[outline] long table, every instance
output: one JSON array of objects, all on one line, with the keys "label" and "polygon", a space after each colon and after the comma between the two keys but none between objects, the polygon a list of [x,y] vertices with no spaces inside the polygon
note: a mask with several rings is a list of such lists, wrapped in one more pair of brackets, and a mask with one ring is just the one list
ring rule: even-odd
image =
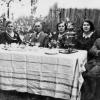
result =
[{"label": "long table", "polygon": [[26,92],[34,94],[42,95],[47,96],[69,100],[78,100],[76,99],[80,98],[80,89],[83,82],[84,81],[81,74],[83,70],[84,71],[85,71],[84,64],[86,63],[87,59],[87,53],[86,51],[78,50],[78,52],[70,54],[63,54],[59,53],[55,55],[48,55],[44,53],[50,49],[42,48],[34,48],[36,49],[32,49],[28,50],[27,49],[19,50],[1,50],[0,48],[0,89],[5,90],[15,90],[21,92]]}]

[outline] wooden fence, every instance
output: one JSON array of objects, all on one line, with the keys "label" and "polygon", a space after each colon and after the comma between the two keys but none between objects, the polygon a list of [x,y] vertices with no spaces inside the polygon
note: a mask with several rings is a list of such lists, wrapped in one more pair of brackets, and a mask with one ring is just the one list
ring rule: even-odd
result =
[{"label": "wooden fence", "polygon": [[51,23],[50,27],[53,32],[56,28],[55,28],[57,23],[61,21],[61,20],[66,21],[66,18],[69,18],[74,24],[75,22],[76,27],[80,27],[81,26],[83,21],[85,20],[83,19],[88,19],[92,21],[93,22],[95,27],[98,32],[100,32],[100,10],[98,9],[76,9],[78,8],[72,9],[73,8],[66,9],[62,9],[55,7],[57,8],[50,9],[49,16],[48,14],[48,19],[50,22]]}]

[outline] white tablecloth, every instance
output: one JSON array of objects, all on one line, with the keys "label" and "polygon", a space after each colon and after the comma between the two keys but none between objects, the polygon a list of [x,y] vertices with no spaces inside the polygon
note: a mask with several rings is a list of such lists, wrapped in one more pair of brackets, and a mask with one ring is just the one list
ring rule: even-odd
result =
[{"label": "white tablecloth", "polygon": [[18,50],[14,50],[10,51],[6,50],[0,50],[0,89],[5,90],[14,90],[22,92],[26,92],[41,95],[50,96],[56,98],[60,98],[68,100],[76,100],[79,98],[80,92],[80,88],[83,81],[81,74],[81,72],[85,70],[84,67],[85,62],[86,64],[87,56],[87,52],[85,51],[81,51],[81,50],[75,53],[69,54],[63,54],[59,53],[55,55],[48,55],[44,53],[49,50],[45,48],[44,49],[42,48],[39,49],[35,48],[36,49],[26,50],[28,49]]}]

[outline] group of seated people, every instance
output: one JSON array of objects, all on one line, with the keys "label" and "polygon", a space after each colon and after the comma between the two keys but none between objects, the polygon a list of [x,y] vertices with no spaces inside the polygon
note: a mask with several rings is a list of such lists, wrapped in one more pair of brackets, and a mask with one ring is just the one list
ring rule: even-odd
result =
[{"label": "group of seated people", "polygon": [[[82,95],[81,96],[81,100],[94,100],[95,97],[97,82],[98,77],[99,79],[100,65],[99,61],[100,57],[100,40],[99,36],[94,27],[93,23],[89,20],[84,20],[84,21],[81,28],[79,28],[81,29],[76,31],[74,27],[73,23],[70,23],[72,22],[66,24],[65,22],[61,22],[57,24],[56,28],[56,32],[50,32],[50,34],[48,34],[43,31],[43,27],[41,22],[36,22],[34,26],[34,30],[30,33],[27,33],[22,40],[20,37],[20,36],[21,35],[14,31],[14,26],[12,22],[10,21],[9,20],[6,24],[6,31],[0,34],[0,44],[9,44],[14,43],[23,44],[31,46],[34,46],[35,44],[35,43],[39,42],[39,46],[41,47],[52,48],[61,48],[65,49],[68,48],[68,44],[69,42],[73,44],[74,44],[74,48],[82,50],[87,50],[88,54],[88,60],[86,66],[85,64],[86,70],[83,74],[84,82],[82,86],[81,91]],[[67,38],[70,36],[75,37],[73,38]]]}]

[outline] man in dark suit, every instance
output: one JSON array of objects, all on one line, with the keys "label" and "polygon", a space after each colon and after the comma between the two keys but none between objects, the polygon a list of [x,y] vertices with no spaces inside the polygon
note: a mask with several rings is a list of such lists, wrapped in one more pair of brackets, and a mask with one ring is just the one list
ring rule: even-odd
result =
[{"label": "man in dark suit", "polygon": [[40,22],[36,22],[34,28],[35,26],[34,30],[35,30],[31,37],[31,42],[33,43],[37,43],[37,41],[40,45],[38,46],[43,47],[47,47],[48,42],[47,44],[48,38],[48,34],[44,33],[42,23]]},{"label": "man in dark suit", "polygon": [[27,44],[27,42],[32,46],[39,44],[38,46],[41,47],[47,47],[48,43],[48,36],[45,32],[44,34],[42,23],[40,22],[36,22],[34,26],[34,31],[30,33],[30,31],[26,37],[25,37],[24,41],[25,40]]}]

